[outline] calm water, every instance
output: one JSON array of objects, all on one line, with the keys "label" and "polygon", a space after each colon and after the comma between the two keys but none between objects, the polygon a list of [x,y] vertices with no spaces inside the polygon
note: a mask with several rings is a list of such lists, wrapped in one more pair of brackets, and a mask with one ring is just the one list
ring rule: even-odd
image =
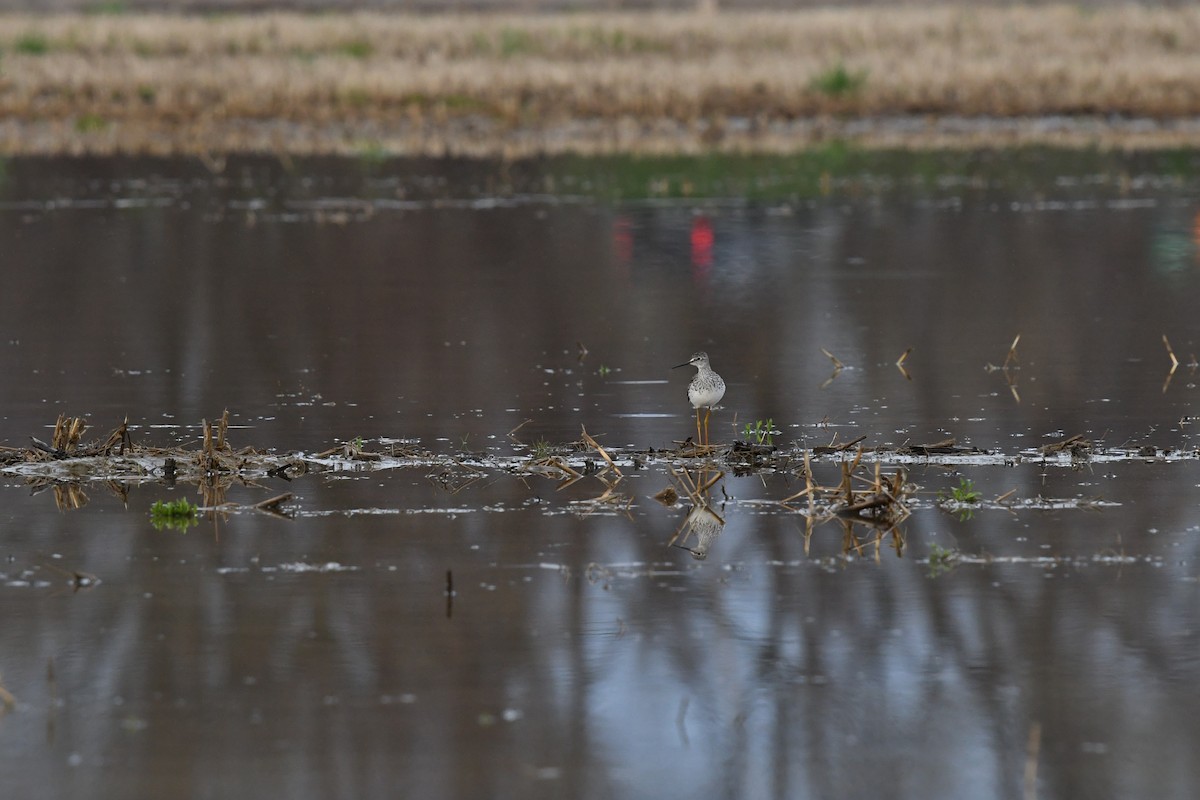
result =
[{"label": "calm water", "polygon": [[[576,505],[604,491],[594,477],[559,492],[552,480],[492,473],[466,486],[425,468],[317,475],[230,489],[229,500],[246,503],[293,490],[295,519],[230,514],[183,532],[154,530],[147,515],[154,500],[194,496],[194,486],[134,485],[125,501],[99,481],[79,485],[89,502],[69,512],[14,475],[0,475],[0,680],[16,701],[0,720],[0,789],[6,797],[513,797],[1192,798],[1200,791],[1200,512],[1200,461],[1045,464],[1027,457],[1011,466],[913,467],[921,491],[902,549],[846,557],[838,524],[817,527],[806,550],[803,518],[757,501],[795,493],[795,479],[727,476],[716,493],[724,520],[701,560],[667,544],[688,513],[648,499],[671,481],[659,466],[633,472],[621,487],[635,498],[628,516]],[[233,445],[313,453],[354,437],[416,440],[434,450],[518,454],[537,441],[572,442],[582,426],[607,445],[664,448],[694,431],[678,363],[704,348],[730,386],[712,438],[729,442],[748,421],[773,419],[785,448],[864,436],[871,447],[946,439],[1014,455],[1077,433],[1113,446],[1195,449],[1200,156],[1118,157],[1042,154],[863,157],[831,152],[804,161],[463,163],[231,162],[217,175],[194,162],[9,160],[0,174],[0,446],[46,437],[58,413],[86,416],[99,437],[128,417],[139,443],[196,443],[200,420],[231,410]],[[1094,509],[983,510],[964,520],[932,506],[965,475],[988,497],[1105,502]],[[967,557],[947,571],[928,560],[943,548]],[[100,585],[72,592],[69,572],[95,574]],[[994,373],[1019,333],[1017,368]],[[1169,381],[1165,336],[1183,363]]]}]

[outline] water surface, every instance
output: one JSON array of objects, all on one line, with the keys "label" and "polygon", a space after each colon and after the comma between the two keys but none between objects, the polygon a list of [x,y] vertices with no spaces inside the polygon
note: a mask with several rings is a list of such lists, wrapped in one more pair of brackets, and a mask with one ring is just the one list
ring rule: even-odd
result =
[{"label": "water surface", "polygon": [[[58,413],[85,416],[101,436],[127,417],[138,442],[196,444],[201,421],[231,411],[233,445],[312,453],[354,438],[412,441],[438,452],[523,457],[539,442],[568,443],[585,429],[613,448],[668,448],[694,431],[679,363],[704,348],[730,387],[713,421],[714,440],[731,442],[749,421],[772,419],[785,449],[865,436],[868,447],[955,439],[1011,458],[984,466],[907,465],[918,493],[898,552],[890,540],[849,553],[837,522],[807,532],[803,516],[763,503],[798,491],[795,475],[726,476],[712,496],[725,522],[704,544],[706,559],[667,545],[688,513],[648,499],[672,481],[660,463],[626,473],[629,514],[585,504],[606,488],[593,476],[560,491],[550,479],[491,472],[474,482],[429,467],[322,474],[230,488],[229,500],[247,503],[292,490],[294,519],[221,514],[184,533],[150,526],[151,502],[195,495],[194,485],[136,484],[124,501],[99,481],[79,483],[87,504],[58,511],[54,490],[3,475],[0,680],[16,702],[0,720],[6,794],[103,797],[624,796],[683,797],[1192,797],[1197,789],[1198,570],[1197,460],[1043,461],[1028,452],[1077,433],[1105,446],[1194,452],[1198,159],[1190,154],[1127,157],[1045,153],[866,156],[834,150],[795,160],[468,163],[232,160],[217,174],[195,161],[9,160],[1,182],[0,445],[47,437]],[[948,514],[934,503],[966,477],[983,493],[1044,507]],[[74,570],[101,581],[74,591]],[[836,483],[836,465],[823,463],[817,478]],[[1017,362],[1001,366],[1018,333]],[[1172,374],[1164,334],[1181,364]]]}]

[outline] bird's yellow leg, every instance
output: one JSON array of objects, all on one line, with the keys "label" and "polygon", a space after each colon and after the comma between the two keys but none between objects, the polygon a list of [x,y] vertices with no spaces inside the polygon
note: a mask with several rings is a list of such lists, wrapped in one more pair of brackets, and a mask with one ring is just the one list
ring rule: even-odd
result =
[{"label": "bird's yellow leg", "polygon": [[704,443],[707,447],[709,443],[709,421],[711,414],[711,406],[706,411],[704,421]]},{"label": "bird's yellow leg", "polygon": [[696,410],[696,420],[697,430],[696,443],[697,445],[701,444],[701,412],[698,407]]}]

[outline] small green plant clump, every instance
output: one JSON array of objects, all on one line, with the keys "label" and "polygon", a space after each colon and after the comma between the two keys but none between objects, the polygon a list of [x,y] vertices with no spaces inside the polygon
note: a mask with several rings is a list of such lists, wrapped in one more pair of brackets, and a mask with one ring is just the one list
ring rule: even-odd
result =
[{"label": "small green plant clump", "polygon": [[76,119],[75,127],[78,133],[91,133],[105,130],[108,126],[108,122],[102,117],[98,115],[90,113],[85,113]]},{"label": "small green plant clump", "polygon": [[930,577],[935,577],[949,571],[954,567],[957,560],[958,554],[956,550],[944,547],[933,543],[928,559]]},{"label": "small green plant clump", "polygon": [[855,94],[860,91],[867,81],[867,71],[849,71],[843,63],[839,62],[832,67],[818,74],[810,83],[812,89],[831,98],[844,98]]},{"label": "small green plant clump", "polygon": [[982,499],[982,493],[976,489],[972,480],[965,478],[960,478],[959,484],[951,489],[949,494],[939,489],[938,496],[938,504],[951,507],[947,510],[956,510],[961,521],[973,518],[974,508]]},{"label": "small green plant clump", "polygon": [[374,140],[364,140],[356,144],[356,155],[360,164],[369,169],[377,168],[386,162],[391,155],[387,149],[381,142]]},{"label": "small green plant clump", "polygon": [[501,30],[499,40],[499,49],[502,56],[509,57],[529,54],[535,50],[536,43],[532,36],[529,32],[519,29],[506,27]]},{"label": "small green plant clump", "polygon": [[773,445],[773,436],[782,434],[774,425],[773,419],[769,418],[765,421],[757,420],[752,424],[748,423],[744,424],[743,435],[748,442],[759,445]]},{"label": "small green plant clump", "polygon": [[374,46],[368,41],[360,39],[356,39],[341,43],[337,49],[339,53],[350,58],[363,59],[370,57],[374,52]]},{"label": "small green plant clump", "polygon": [[88,5],[83,9],[85,14],[100,16],[101,15],[121,15],[128,12],[127,4],[118,0],[113,1],[95,2]]},{"label": "small green plant clump", "polygon": [[50,49],[49,41],[45,35],[37,32],[27,32],[15,40],[15,50],[19,53],[27,55],[45,55]]},{"label": "small green plant clump", "polygon": [[972,480],[965,478],[960,478],[960,482],[958,486],[954,487],[951,492],[951,498],[958,503],[973,504],[978,503],[982,498],[982,493],[976,490]]},{"label": "small green plant clump", "polygon": [[167,502],[157,501],[151,506],[150,513],[152,523],[156,529],[170,528],[185,531],[192,525],[198,524],[198,506],[193,505],[186,499],[181,499]]}]

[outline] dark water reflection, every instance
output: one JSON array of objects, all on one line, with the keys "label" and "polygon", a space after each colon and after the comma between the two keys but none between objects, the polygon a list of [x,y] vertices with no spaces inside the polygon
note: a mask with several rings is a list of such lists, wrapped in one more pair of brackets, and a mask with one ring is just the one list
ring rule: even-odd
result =
[{"label": "dark water reflection", "polygon": [[[630,474],[631,515],[574,513],[570,503],[601,493],[594,478],[558,493],[551,481],[493,475],[451,495],[419,469],[305,479],[230,492],[243,503],[289,488],[299,495],[295,521],[239,514],[180,533],[154,531],[145,514],[153,499],[190,495],[187,488],[135,487],[126,507],[100,485],[87,485],[88,505],[67,513],[11,476],[3,478],[0,678],[18,702],[0,721],[6,796],[199,797],[1022,797],[1194,797],[1200,741],[1197,462],[1048,466],[1027,461],[1016,466],[913,470],[925,499],[906,526],[906,551],[844,560],[837,526],[815,532],[806,552],[802,519],[747,501],[793,494],[794,481],[727,477],[713,499],[724,523],[704,541],[704,559],[668,544],[688,513],[647,499],[670,481],[657,467]],[[945,438],[1012,453],[1077,433],[1111,443],[1192,449],[1198,192],[1189,157],[1058,162],[1051,156],[1013,155],[1012,182],[1000,156],[913,175],[891,162],[831,173],[781,162],[775,171],[796,184],[773,194],[743,175],[736,191],[690,200],[629,195],[673,195],[687,164],[628,166],[635,178],[571,172],[577,166],[461,164],[231,163],[220,178],[185,163],[9,161],[0,193],[4,289],[0,297],[0,444],[22,445],[63,411],[107,430],[128,415],[142,442],[194,441],[200,419],[231,409],[234,444],[314,451],[355,436],[417,439],[434,449],[512,452],[522,442],[574,440],[581,424],[608,444],[663,448],[692,429],[681,376],[668,368],[703,347],[730,387],[712,436],[727,442],[744,422],[772,418],[788,443],[867,435],[869,445]],[[1104,498],[1102,510],[986,511],[961,521],[928,505],[965,474],[989,497]],[[997,366],[1020,333],[1017,403]],[[950,547],[980,557],[943,572],[926,557]],[[94,573],[103,583],[75,593],[59,570]],[[1168,386],[1164,333],[1183,362]],[[824,347],[847,366],[833,379]],[[908,381],[893,362],[910,346]]]}]

